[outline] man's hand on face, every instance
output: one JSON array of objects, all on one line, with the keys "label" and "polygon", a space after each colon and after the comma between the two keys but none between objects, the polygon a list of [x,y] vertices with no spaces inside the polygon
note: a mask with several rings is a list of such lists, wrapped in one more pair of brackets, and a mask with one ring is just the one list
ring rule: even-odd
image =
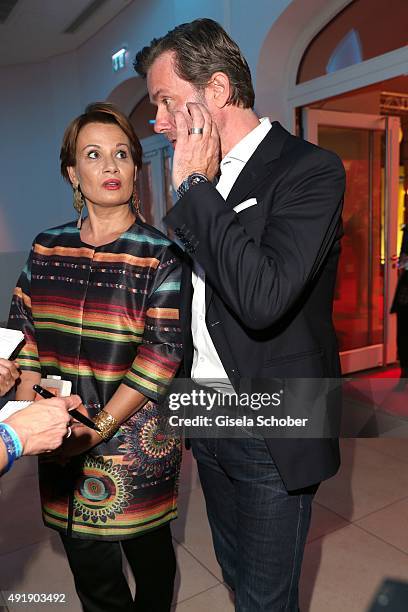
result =
[{"label": "man's hand on face", "polygon": [[[194,172],[206,175],[211,182],[219,170],[220,144],[220,137],[216,126],[207,108],[202,103],[188,102],[187,106],[190,116],[180,111],[174,113],[177,132],[173,162],[172,179],[175,191],[185,179]],[[204,129],[202,133],[191,133],[191,127]]]}]

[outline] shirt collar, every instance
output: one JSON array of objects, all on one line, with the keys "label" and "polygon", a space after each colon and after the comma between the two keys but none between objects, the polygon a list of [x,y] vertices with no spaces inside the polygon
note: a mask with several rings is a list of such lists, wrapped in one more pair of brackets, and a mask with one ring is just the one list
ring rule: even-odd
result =
[{"label": "shirt collar", "polygon": [[238,161],[245,165],[253,154],[261,142],[272,127],[271,123],[268,117],[262,117],[259,121],[259,125],[253,129],[232,148],[229,152],[222,160],[220,165],[221,171],[225,165],[230,164],[232,160]]}]

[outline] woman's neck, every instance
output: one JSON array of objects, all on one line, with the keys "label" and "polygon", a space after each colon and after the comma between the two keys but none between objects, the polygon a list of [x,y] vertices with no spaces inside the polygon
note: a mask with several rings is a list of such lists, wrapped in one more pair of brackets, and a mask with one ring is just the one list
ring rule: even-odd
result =
[{"label": "woman's neck", "polygon": [[84,221],[81,228],[81,239],[85,242],[94,246],[101,246],[113,241],[117,238],[129,227],[135,222],[135,216],[127,204],[119,207],[104,209],[95,209],[92,205],[88,206],[88,216]]}]

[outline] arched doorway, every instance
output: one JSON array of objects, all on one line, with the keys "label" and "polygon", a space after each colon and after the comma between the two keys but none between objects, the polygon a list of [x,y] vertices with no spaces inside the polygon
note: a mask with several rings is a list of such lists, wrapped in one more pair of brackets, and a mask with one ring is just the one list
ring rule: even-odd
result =
[{"label": "arched doorway", "polygon": [[106,101],[114,104],[125,114],[129,116],[138,103],[147,95],[147,89],[145,80],[138,76],[135,76],[123,81],[113,89],[107,97]]},{"label": "arched doorway", "polygon": [[[257,74],[257,91],[262,113],[272,114],[309,140],[337,152],[343,159],[349,177],[344,210],[345,234],[337,284],[334,318],[341,348],[343,371],[350,372],[392,363],[396,359],[395,320],[389,311],[397,278],[395,256],[398,250],[399,227],[404,217],[404,194],[406,190],[408,161],[404,157],[408,141],[408,78],[405,74],[408,60],[408,47],[403,46],[406,37],[403,25],[408,20],[408,6],[401,0],[391,0],[386,4],[371,0],[349,2],[334,1],[326,4],[324,14],[316,13],[318,0],[308,3],[308,10],[295,0],[271,28],[262,48]],[[286,31],[282,69],[274,67],[270,58]],[[270,95],[267,109],[266,86],[268,80],[277,96]],[[375,34],[379,27],[382,35]]]}]

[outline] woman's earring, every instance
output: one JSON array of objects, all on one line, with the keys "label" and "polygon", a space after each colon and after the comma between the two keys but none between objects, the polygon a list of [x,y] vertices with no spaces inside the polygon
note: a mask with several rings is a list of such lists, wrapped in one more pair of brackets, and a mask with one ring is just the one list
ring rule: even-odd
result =
[{"label": "woman's earring", "polygon": [[137,188],[136,190],[136,185],[135,183],[133,192],[129,202],[130,208],[133,213],[137,216],[139,214],[140,208],[140,201],[138,197]]},{"label": "woman's earring", "polygon": [[82,224],[82,214],[85,203],[83,195],[78,184],[77,186],[73,186],[74,198],[73,205],[75,209],[78,213],[79,215],[77,223],[77,228],[80,229]]}]

